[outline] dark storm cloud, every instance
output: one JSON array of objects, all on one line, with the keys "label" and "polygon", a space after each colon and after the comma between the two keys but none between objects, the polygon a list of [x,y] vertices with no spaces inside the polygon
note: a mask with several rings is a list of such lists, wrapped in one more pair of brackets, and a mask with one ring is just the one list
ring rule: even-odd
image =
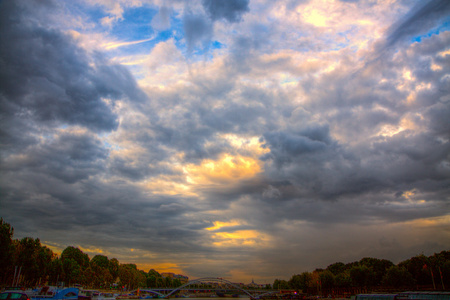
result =
[{"label": "dark storm cloud", "polygon": [[[0,89],[2,158],[1,163],[1,195],[2,216],[8,217],[13,225],[37,237],[36,228],[69,230],[83,226],[105,226],[105,237],[118,229],[110,229],[113,221],[117,221],[119,216],[127,217],[126,209],[133,213],[157,210],[158,206],[143,205],[145,197],[136,189],[113,182],[111,186],[101,181],[97,181],[96,176],[103,174],[103,179],[107,181],[110,174],[108,169],[111,165],[107,160],[109,156],[109,147],[95,134],[113,131],[118,128],[118,116],[113,111],[116,99],[140,104],[147,99],[144,93],[138,88],[134,78],[124,66],[110,64],[101,53],[89,53],[78,46],[71,36],[60,30],[51,22],[46,22],[48,14],[57,15],[61,7],[51,1],[2,1],[0,9]],[[60,238],[67,246],[76,233],[68,233]],[[165,215],[170,216],[169,210],[165,209]],[[121,185],[121,190],[112,188]],[[147,216],[142,216],[143,224]],[[147,169],[141,173],[148,174]]]},{"label": "dark storm cloud", "polygon": [[249,11],[249,0],[202,0],[202,4],[210,17],[214,21],[224,19],[231,23],[241,21],[242,15]]},{"label": "dark storm cloud", "polygon": [[450,7],[450,2],[446,0],[431,0],[421,2],[406,15],[403,20],[401,20],[391,27],[387,39],[387,47],[393,46],[397,41],[420,34],[425,34],[427,31],[440,24],[441,20],[444,18],[449,19]]},{"label": "dark storm cloud", "polygon": [[[41,25],[41,16],[31,11],[32,3],[24,8],[21,1],[7,1],[2,3],[0,22],[0,42],[2,46],[0,50],[1,65],[0,76],[1,106],[4,119],[9,120],[12,115],[19,116],[42,123],[53,124],[57,123],[86,126],[94,130],[104,130],[109,131],[117,128],[117,117],[103,99],[113,99],[128,98],[132,100],[141,100],[144,96],[138,89],[132,76],[123,66],[109,65],[100,55],[89,57],[85,51],[78,47],[70,37],[55,29],[47,28]],[[7,121],[3,127],[5,131],[15,126]],[[54,9],[59,9],[49,2],[49,6]]]},{"label": "dark storm cloud", "polygon": [[[273,156],[278,158],[285,157],[299,156],[300,155],[311,152],[318,152],[324,149],[332,143],[332,139],[329,135],[329,129],[326,125],[321,127],[309,128],[302,129],[301,131],[293,133],[281,132],[273,132],[267,133],[264,137],[267,142]],[[285,160],[281,159],[280,164]]]},{"label": "dark storm cloud", "polygon": [[[41,170],[27,169],[22,170],[21,174],[7,173],[1,180],[1,185],[6,187],[1,189],[2,214],[23,234],[38,236],[43,240],[51,240],[65,246],[75,243],[83,245],[91,245],[102,248],[134,248],[157,252],[166,251],[173,253],[183,253],[195,251],[203,248],[200,241],[203,235],[201,231],[212,224],[192,219],[187,219],[182,216],[198,211],[191,198],[149,195],[121,180],[104,182],[93,177],[88,180],[75,182],[61,181]],[[94,163],[90,166],[99,168]]]},{"label": "dark storm cloud", "polygon": [[[359,259],[370,253],[398,257],[399,248],[417,253],[445,248],[447,242],[440,242],[444,226],[421,228],[420,244],[405,246],[410,224],[416,219],[439,218],[447,213],[450,190],[449,155],[449,55],[442,55],[448,48],[450,34],[444,32],[412,45],[395,42],[396,55],[380,57],[377,64],[367,65],[355,76],[352,67],[360,63],[358,53],[343,50],[324,59],[329,61],[339,58],[334,70],[318,73],[299,64],[295,55],[283,55],[284,49],[295,50],[273,38],[290,40],[288,32],[281,38],[282,25],[250,24],[251,33],[237,28],[222,56],[191,66],[176,84],[153,82],[149,84],[164,84],[164,88],[148,88],[152,101],[143,96],[129,72],[123,66],[111,65],[100,53],[90,53],[78,47],[73,39],[45,22],[45,16],[58,5],[33,10],[34,2],[2,2],[0,35],[0,95],[2,116],[0,197],[2,213],[16,228],[16,232],[56,243],[63,247],[74,243],[120,254],[123,262],[157,263],[164,259],[177,263],[181,270],[209,276],[215,271],[219,277],[244,268],[249,273],[286,276],[320,266],[325,259]],[[239,22],[248,10],[248,1],[203,2],[206,13],[171,14],[182,19],[190,55],[198,45],[207,48],[216,21]],[[240,138],[259,138],[267,152],[257,162],[262,171],[254,176],[241,178],[239,170],[232,169],[224,181],[211,170],[212,185],[202,178],[196,183],[189,182],[188,175],[210,176],[203,163],[222,159],[222,154],[255,159],[255,144],[238,146],[225,135]],[[248,230],[269,239],[253,246],[231,239],[220,247],[221,234]],[[409,30],[392,32],[396,41],[415,34]],[[166,29],[169,15],[162,8],[159,29]],[[218,222],[233,221],[238,225],[209,230]],[[284,75],[295,78],[297,84],[281,85]],[[162,65],[175,71],[179,65]],[[399,22],[411,30],[413,24]],[[290,0],[293,9],[300,2]],[[394,131],[381,135],[386,128]],[[322,53],[313,53],[321,60]],[[405,226],[395,233],[396,226]],[[24,4],[16,10],[15,3]],[[299,56],[309,58],[303,51]]]},{"label": "dark storm cloud", "polygon": [[87,134],[76,134],[64,133],[44,143],[33,146],[27,148],[21,152],[21,156],[17,158],[13,157],[3,163],[2,168],[3,172],[12,171],[27,170],[41,174],[45,174],[68,183],[73,183],[104,171],[105,160],[108,154],[103,147],[103,143],[94,136]]},{"label": "dark storm cloud", "polygon": [[[447,60],[439,53],[447,49],[449,33],[445,32],[423,40],[419,43],[397,49],[396,57],[384,57],[375,65],[366,65],[357,77],[339,69],[319,79],[305,80],[301,83],[311,100],[302,104],[302,111],[315,112],[315,122],[310,119],[310,114],[290,115],[287,129],[264,132],[265,146],[271,151],[262,158],[267,162],[265,171],[266,179],[260,184],[261,199],[269,203],[276,203],[276,209],[270,216],[276,216],[318,222],[363,221],[358,216],[397,221],[413,220],[421,217],[421,213],[433,218],[442,214],[440,208],[445,202],[449,193],[450,175],[448,169],[450,145],[448,139],[449,120],[443,116],[448,114],[448,80],[445,71],[448,67]],[[395,79],[403,76],[403,66],[408,66],[412,76],[419,82],[430,84],[430,88],[417,90],[413,104],[405,105],[409,92],[401,91]],[[404,118],[411,120],[420,128],[418,132],[409,130],[390,136],[376,136],[376,132],[388,124],[397,129]],[[419,210],[404,197],[394,197],[417,188],[418,195],[432,204]],[[336,200],[346,209],[338,210],[336,206],[330,211],[317,200]],[[346,199],[363,199],[357,209],[344,203]],[[377,203],[392,203],[386,210],[380,209]],[[345,142],[335,141],[331,134],[345,137]],[[439,64],[439,68],[430,68],[433,62]],[[417,28],[416,33],[430,28]],[[313,129],[317,137],[307,133]],[[252,197],[258,198],[257,193],[251,193]],[[436,23],[426,23],[431,27]],[[381,106],[385,109],[373,109]],[[261,216],[265,221],[268,216]]]}]

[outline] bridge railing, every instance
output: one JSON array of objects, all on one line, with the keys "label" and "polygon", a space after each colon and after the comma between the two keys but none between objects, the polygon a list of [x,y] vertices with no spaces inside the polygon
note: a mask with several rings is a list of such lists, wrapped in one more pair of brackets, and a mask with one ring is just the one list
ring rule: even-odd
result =
[{"label": "bridge railing", "polygon": [[[185,289],[189,286],[197,284],[201,284],[214,283],[223,284],[232,287],[232,289],[228,288],[212,288],[208,290],[236,290],[243,293],[247,295],[252,299],[256,299],[259,298],[257,290],[251,290],[253,294],[249,291],[230,281],[224,279],[222,278],[206,277],[192,280],[172,290],[168,294],[164,294],[157,291],[159,289],[141,289],[142,292],[146,292],[155,294],[162,298],[168,298],[178,292]],[[168,288],[164,290],[169,291]]]}]

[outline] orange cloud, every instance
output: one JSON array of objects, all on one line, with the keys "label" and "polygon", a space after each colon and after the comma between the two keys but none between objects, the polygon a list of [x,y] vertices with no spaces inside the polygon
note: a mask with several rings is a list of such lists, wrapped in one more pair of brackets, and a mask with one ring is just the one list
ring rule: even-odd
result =
[{"label": "orange cloud", "polygon": [[145,263],[137,263],[136,265],[139,270],[143,270],[147,272],[152,269],[156,270],[159,273],[168,272],[185,275],[182,270],[177,264],[173,263],[170,263],[164,262],[162,263],[153,264]]},{"label": "orange cloud", "polygon": [[233,156],[229,154],[225,154],[217,160],[205,160],[199,165],[190,164],[185,167],[188,182],[192,184],[198,184],[227,183],[243,179],[248,179],[261,172],[260,162],[252,157],[238,156],[240,155]]},{"label": "orange cloud", "polygon": [[210,231],[211,231],[219,229],[223,227],[237,226],[242,224],[242,223],[236,220],[231,220],[233,221],[225,222],[217,221],[213,222],[214,224],[214,226],[209,228],[205,228]]},{"label": "orange cloud", "polygon": [[255,230],[240,230],[233,232],[220,232],[216,233],[212,236],[214,240],[213,245],[222,247],[241,246],[253,246],[260,245],[264,244],[269,241],[269,237],[266,235],[259,232]]}]

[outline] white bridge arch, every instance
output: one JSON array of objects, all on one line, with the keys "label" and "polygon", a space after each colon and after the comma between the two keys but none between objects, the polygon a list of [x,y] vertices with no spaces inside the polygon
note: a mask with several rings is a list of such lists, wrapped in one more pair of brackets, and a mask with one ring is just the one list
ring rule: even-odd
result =
[{"label": "white bridge arch", "polygon": [[[230,287],[234,290],[237,290],[242,292],[249,296],[252,300],[259,297],[256,297],[247,290],[242,288],[238,285],[230,281],[223,279],[224,278],[204,277],[206,278],[201,278],[192,280],[174,289],[167,294],[163,294],[157,291],[153,290],[145,289],[141,289],[141,291],[143,291],[155,294],[159,296],[159,297],[168,298],[172,295],[182,290],[191,285],[199,284],[203,284],[214,283],[224,284]],[[226,290],[227,288],[220,289],[214,288],[210,289],[213,290]]]}]

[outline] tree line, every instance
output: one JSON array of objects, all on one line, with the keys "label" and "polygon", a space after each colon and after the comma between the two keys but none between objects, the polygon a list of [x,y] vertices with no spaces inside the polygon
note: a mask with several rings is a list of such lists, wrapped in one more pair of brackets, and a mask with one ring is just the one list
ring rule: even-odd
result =
[{"label": "tree line", "polygon": [[[181,285],[180,279],[161,276],[156,270],[152,269],[147,272],[137,269],[136,264],[122,264],[115,258],[110,259],[103,255],[95,255],[92,259],[78,248],[71,246],[65,248],[59,256],[47,247],[41,244],[40,240],[27,237],[20,239],[13,239],[14,228],[0,217],[0,275],[0,288],[5,286],[18,285],[32,287],[43,284],[56,285],[62,281],[67,285],[80,284],[87,288],[109,288],[113,286],[127,289],[165,287],[177,287]],[[348,263],[337,262],[330,265],[325,269],[317,269],[312,272],[305,272],[293,275],[289,280],[276,279],[272,285],[273,289],[291,289],[310,294],[327,294],[334,289],[369,288],[381,290],[385,288],[404,288],[416,289],[422,287],[426,287],[437,290],[450,289],[450,251],[443,251],[430,256],[418,255],[401,262],[396,265],[389,260],[373,258],[364,258],[356,262]]]},{"label": "tree line", "polygon": [[14,228],[0,217],[0,288],[17,285],[28,287],[33,287],[44,284],[57,285],[63,281],[66,285],[79,284],[86,288],[108,288],[115,287],[130,290],[138,288],[171,287],[177,287],[181,285],[181,281],[177,278],[164,277],[154,269],[147,272],[137,269],[136,264],[122,264],[115,258],[110,259],[103,255],[96,255],[91,259],[77,247],[70,246],[64,249],[59,256],[47,247],[41,244],[40,240],[27,237],[20,239],[13,239]]},{"label": "tree line", "polygon": [[396,265],[389,260],[366,257],[356,262],[348,263],[337,262],[330,265],[325,269],[317,269],[312,272],[305,272],[293,275],[288,281],[284,280],[276,279],[273,284],[273,289],[292,289],[310,294],[330,294],[334,290],[344,290],[359,289],[363,288],[368,291],[372,291],[376,290],[381,291],[414,289],[415,290],[425,289],[432,290],[446,290],[450,289],[450,251],[444,251],[428,256],[421,254],[401,262]]}]

